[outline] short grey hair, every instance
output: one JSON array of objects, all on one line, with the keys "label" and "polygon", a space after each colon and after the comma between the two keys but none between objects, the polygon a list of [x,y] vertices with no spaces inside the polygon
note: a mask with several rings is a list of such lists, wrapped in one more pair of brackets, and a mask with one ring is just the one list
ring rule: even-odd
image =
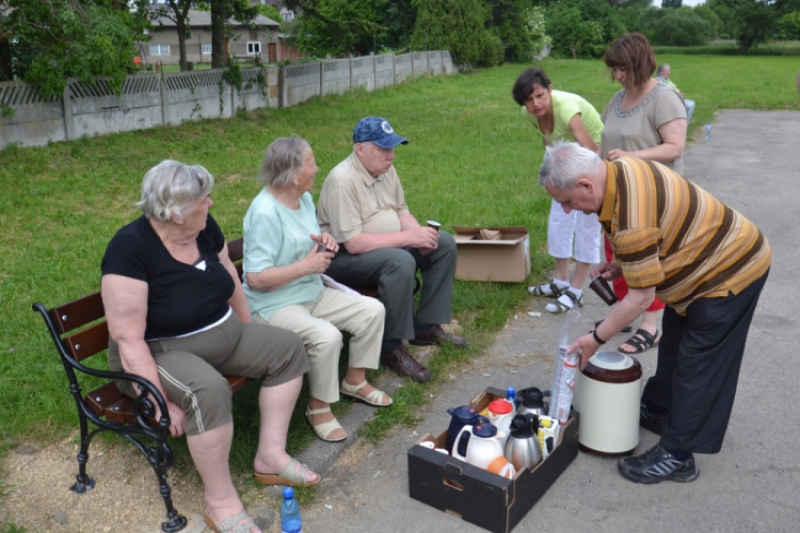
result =
[{"label": "short grey hair", "polygon": [[193,209],[193,201],[204,196],[210,192],[214,185],[214,178],[203,166],[197,165],[192,166],[171,160],[165,160],[149,170],[143,178],[141,190],[141,199],[136,204],[146,216],[163,222],[171,220],[173,216],[181,220],[190,215]]},{"label": "short grey hair", "polygon": [[542,165],[539,174],[539,185],[545,188],[549,186],[560,191],[570,191],[574,189],[578,178],[592,176],[602,170],[603,162],[596,153],[574,142],[557,142],[546,148]]},{"label": "short grey hair", "polygon": [[661,75],[665,69],[670,68],[670,65],[667,63],[665,63],[658,66],[656,72],[656,76],[661,76]]},{"label": "short grey hair", "polygon": [[283,137],[273,141],[266,150],[262,166],[256,179],[265,186],[269,185],[279,188],[291,185],[293,178],[303,170],[307,153],[312,150],[309,144],[305,139],[298,137]]}]

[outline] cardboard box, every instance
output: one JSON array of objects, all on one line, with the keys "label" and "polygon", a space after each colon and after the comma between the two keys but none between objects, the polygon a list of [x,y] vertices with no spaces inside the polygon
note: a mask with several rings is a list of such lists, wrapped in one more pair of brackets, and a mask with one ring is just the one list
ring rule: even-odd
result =
[{"label": "cardboard box", "polygon": [[[531,470],[523,470],[510,480],[431,449],[415,445],[408,452],[409,489],[411,497],[495,533],[509,533],[521,520],[575,458],[578,453],[578,413],[573,413],[567,425],[561,428],[561,441],[548,458]],[[498,389],[487,389],[487,393],[481,393],[469,403],[479,410],[485,407],[490,400],[505,396],[505,392]],[[436,447],[445,447],[447,430],[436,436],[427,433],[420,441],[434,440]]]},{"label": "cardboard box", "polygon": [[[470,227],[454,226],[454,236],[458,252],[457,266],[455,275],[457,279],[472,281],[519,282],[525,280],[531,269],[530,260],[530,248],[528,232],[524,226],[504,227]],[[502,232],[502,240],[482,240],[480,233],[480,229],[498,230]]]}]

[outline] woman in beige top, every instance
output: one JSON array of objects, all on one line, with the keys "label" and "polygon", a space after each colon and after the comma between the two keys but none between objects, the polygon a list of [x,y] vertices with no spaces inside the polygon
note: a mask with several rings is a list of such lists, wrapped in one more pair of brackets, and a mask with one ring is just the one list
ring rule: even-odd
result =
[{"label": "woman in beige top", "polygon": [[[637,33],[620,36],[605,53],[604,61],[611,70],[611,77],[622,85],[623,89],[614,95],[602,114],[604,125],[601,143],[601,157],[613,161],[622,157],[631,156],[652,160],[664,164],[679,173],[683,173],[683,155],[687,131],[686,110],[683,100],[676,91],[652,77],[657,65],[652,48],[644,35]],[[619,347],[622,352],[636,354],[658,345],[659,337],[657,326],[659,312],[666,305],[657,298],[643,315],[640,327],[631,338]],[[614,281],[614,290],[620,301],[627,294],[628,288],[622,277]],[[613,255],[606,237],[606,256],[610,263]]]}]

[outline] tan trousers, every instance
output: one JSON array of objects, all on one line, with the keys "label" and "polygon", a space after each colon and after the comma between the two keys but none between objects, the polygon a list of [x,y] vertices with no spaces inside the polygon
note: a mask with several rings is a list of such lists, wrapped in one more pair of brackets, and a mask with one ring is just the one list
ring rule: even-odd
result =
[{"label": "tan trousers", "polygon": [[[308,373],[310,394],[313,398],[329,403],[339,401],[339,381],[338,374],[339,358],[343,343],[341,330],[351,334],[349,349],[349,367],[378,369],[384,327],[385,311],[383,304],[375,298],[349,294],[325,287],[316,303],[308,305],[290,305],[275,312],[269,320],[269,325],[287,329],[299,335],[305,344],[311,368]],[[256,322],[267,323],[259,315]]]}]

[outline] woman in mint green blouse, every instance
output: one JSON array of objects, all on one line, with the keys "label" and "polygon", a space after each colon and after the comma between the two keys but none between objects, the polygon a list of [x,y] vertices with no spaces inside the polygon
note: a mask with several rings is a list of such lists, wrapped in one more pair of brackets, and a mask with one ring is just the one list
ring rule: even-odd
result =
[{"label": "woman in mint green blouse", "polygon": [[[331,235],[320,231],[311,194],[318,168],[310,145],[302,138],[278,138],[268,147],[259,177],[264,186],[251,204],[244,219],[243,265],[245,294],[255,323],[264,323],[293,331],[303,339],[311,367],[308,373],[310,398],[305,415],[318,437],[331,443],[346,439],[346,433],[331,412],[330,405],[343,395],[379,407],[388,407],[392,401],[388,394],[374,388],[366,381],[365,370],[378,368],[384,325],[385,309],[377,299],[366,297],[344,288],[325,286],[322,277],[339,247]],[[342,330],[350,333],[348,369],[340,386],[338,380],[339,356],[343,345]]]},{"label": "woman in mint green blouse", "polygon": [[[566,214],[561,206],[553,199],[548,222],[548,252],[557,260],[554,280],[546,285],[528,287],[533,295],[557,298],[554,302],[548,304],[545,309],[552,313],[564,312],[576,305],[583,306],[582,289],[592,265],[600,261],[600,241],[601,227],[596,214],[588,215],[575,211]],[[556,141],[575,141],[594,152],[599,152],[603,124],[599,114],[589,102],[575,94],[554,90],[550,80],[542,68],[532,67],[522,73],[516,82],[512,92],[514,99],[521,106],[521,114],[542,134],[542,142],[546,146]],[[575,274],[569,282],[569,263],[574,254],[576,262]]]}]

